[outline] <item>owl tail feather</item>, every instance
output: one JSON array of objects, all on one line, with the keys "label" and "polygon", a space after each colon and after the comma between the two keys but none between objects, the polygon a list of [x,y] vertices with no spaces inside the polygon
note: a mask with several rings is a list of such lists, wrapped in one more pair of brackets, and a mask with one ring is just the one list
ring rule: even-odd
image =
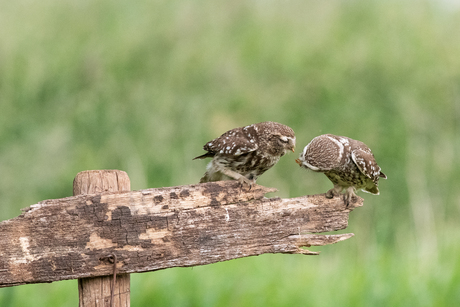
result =
[{"label": "owl tail feather", "polygon": [[374,185],[372,188],[366,187],[368,188],[362,189],[365,193],[366,192],[376,195],[379,195],[379,191],[378,187]]},{"label": "owl tail feather", "polygon": [[204,159],[210,157],[214,157],[215,154],[210,152],[208,152],[204,154],[196,157],[191,160],[200,159]]}]

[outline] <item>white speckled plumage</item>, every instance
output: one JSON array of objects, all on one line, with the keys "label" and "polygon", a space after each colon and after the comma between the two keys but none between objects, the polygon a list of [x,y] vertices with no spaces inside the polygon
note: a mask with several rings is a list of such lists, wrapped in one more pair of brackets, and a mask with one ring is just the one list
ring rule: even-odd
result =
[{"label": "white speckled plumage", "polygon": [[193,159],[200,159],[211,157],[212,161],[208,164],[206,172],[199,182],[205,182],[223,180],[234,179],[250,186],[255,183],[256,179],[279,161],[280,157],[284,155],[289,150],[294,151],[295,143],[295,136],[294,132],[290,127],[274,122],[263,122],[230,130],[226,132],[219,137],[205,144],[203,148],[208,152]]},{"label": "white speckled plumage", "polygon": [[359,189],[377,195],[379,194],[378,184],[379,178],[387,178],[385,174],[381,172],[381,169],[376,162],[373,154],[369,147],[362,142],[346,137],[329,134],[325,134],[314,138],[304,149],[300,156],[296,161],[300,166],[318,172],[323,172],[335,186],[326,193],[326,197],[331,198],[341,193],[346,188],[345,199],[347,206],[352,198],[356,196],[355,191]]}]

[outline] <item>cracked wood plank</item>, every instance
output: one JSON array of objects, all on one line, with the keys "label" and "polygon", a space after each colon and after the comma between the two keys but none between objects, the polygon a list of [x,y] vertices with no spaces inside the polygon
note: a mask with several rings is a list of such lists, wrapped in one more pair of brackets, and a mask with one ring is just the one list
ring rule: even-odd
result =
[{"label": "cracked wood plank", "polygon": [[[350,208],[346,209],[341,198],[326,199],[324,194],[306,196],[288,199],[275,198],[264,198],[265,194],[277,190],[256,185],[249,191],[242,189],[236,181],[224,181],[193,185],[120,192],[81,195],[59,199],[45,200],[28,208],[18,217],[0,223],[0,287],[109,275],[114,267],[100,258],[114,252],[117,256],[117,270],[119,274],[151,271],[168,268],[202,265],[266,253],[318,254],[301,248],[335,243],[349,238],[354,234],[319,235],[314,233],[342,230],[347,227]],[[363,200],[359,197],[352,207],[362,206]]]}]

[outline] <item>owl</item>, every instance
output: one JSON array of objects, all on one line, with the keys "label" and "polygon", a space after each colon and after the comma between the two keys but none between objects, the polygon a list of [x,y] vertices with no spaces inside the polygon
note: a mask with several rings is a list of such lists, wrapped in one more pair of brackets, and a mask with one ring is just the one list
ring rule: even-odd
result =
[{"label": "owl", "polygon": [[200,183],[223,180],[238,180],[242,185],[251,188],[256,183],[257,178],[277,163],[282,156],[289,150],[294,151],[296,139],[294,132],[290,127],[274,122],[267,121],[243,127],[233,129],[226,132],[219,137],[205,144],[203,149],[208,152],[193,159],[202,159],[210,157],[213,160],[208,164],[206,172],[200,181]]},{"label": "owl", "polygon": [[339,195],[345,189],[346,191],[344,197],[345,204],[348,207],[352,198],[356,197],[355,191],[358,189],[377,195],[379,194],[378,184],[379,178],[387,178],[378,165],[371,150],[362,142],[346,137],[329,134],[325,134],[314,138],[304,149],[300,156],[296,161],[299,166],[318,172],[324,173],[334,184],[334,188],[330,189],[326,194],[326,198],[332,198]]}]

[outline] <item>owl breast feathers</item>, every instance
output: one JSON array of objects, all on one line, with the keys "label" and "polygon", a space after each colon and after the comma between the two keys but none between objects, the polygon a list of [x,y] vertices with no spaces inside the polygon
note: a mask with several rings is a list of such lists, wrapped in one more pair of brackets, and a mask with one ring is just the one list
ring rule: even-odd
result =
[{"label": "owl breast feathers", "polygon": [[281,157],[289,150],[294,151],[295,145],[295,135],[293,131],[290,127],[274,122],[263,122],[230,130],[226,132],[219,137],[205,144],[203,148],[206,153],[193,159],[212,158],[212,161],[208,164],[206,172],[199,182],[205,182],[231,179],[238,180],[241,184],[252,186],[258,177],[277,163]]},{"label": "owl breast feathers", "polygon": [[352,198],[356,196],[355,190],[362,189],[363,191],[378,195],[379,193],[378,184],[379,178],[387,178],[378,165],[371,150],[362,142],[346,137],[329,134],[325,134],[314,138],[304,149],[300,156],[296,161],[300,166],[314,171],[324,173],[335,186],[326,193],[326,197],[331,198],[341,193],[346,188],[345,201],[348,206]]}]

